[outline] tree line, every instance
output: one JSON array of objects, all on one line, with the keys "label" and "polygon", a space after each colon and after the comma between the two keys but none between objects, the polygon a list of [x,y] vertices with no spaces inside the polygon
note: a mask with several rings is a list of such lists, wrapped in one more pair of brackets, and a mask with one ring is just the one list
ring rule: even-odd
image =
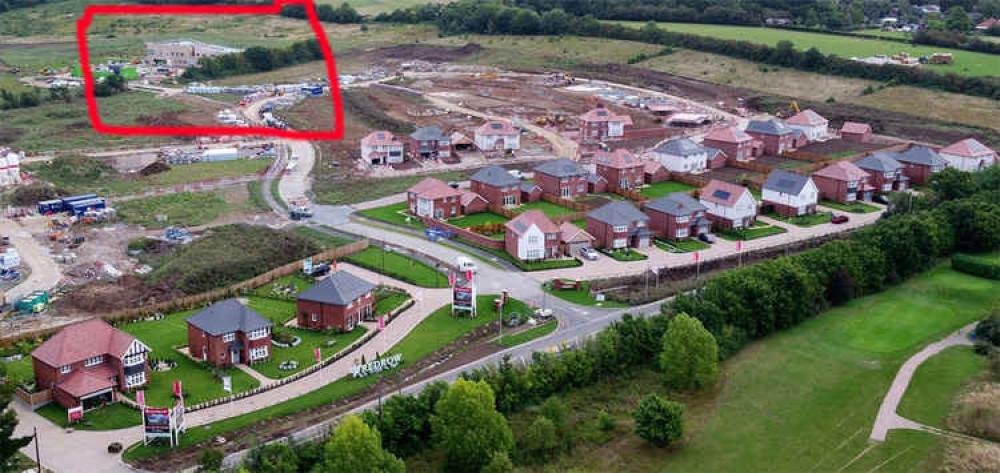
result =
[{"label": "tree line", "polygon": [[[30,108],[53,102],[71,103],[74,98],[83,97],[83,92],[82,88],[72,89],[65,87],[54,87],[47,89],[34,88],[30,90],[16,91],[0,88],[0,110],[6,110],[24,108]],[[127,90],[127,79],[117,74],[111,74],[97,81],[94,88],[95,96],[100,97],[108,97]]]},{"label": "tree line", "polygon": [[181,77],[186,80],[206,80],[238,75],[269,71],[280,68],[312,61],[324,59],[322,50],[317,40],[311,39],[296,42],[287,47],[281,48],[269,48],[257,46],[248,48],[242,52],[222,55],[213,57],[202,57],[199,61],[199,67],[187,69]]},{"label": "tree line", "polygon": [[[336,8],[328,4],[323,4],[316,6],[317,17],[319,21],[342,24],[361,23],[364,18],[351,6],[345,2]],[[301,5],[289,5],[282,8],[281,15],[283,16],[303,19],[307,17],[305,7]]]},{"label": "tree line", "polygon": [[[912,43],[919,44],[966,50],[990,54],[1000,54],[1000,42],[985,41],[977,37],[951,32],[946,32],[922,30],[912,35]],[[995,26],[992,28],[997,28],[997,35],[1000,35],[1000,27]]]}]

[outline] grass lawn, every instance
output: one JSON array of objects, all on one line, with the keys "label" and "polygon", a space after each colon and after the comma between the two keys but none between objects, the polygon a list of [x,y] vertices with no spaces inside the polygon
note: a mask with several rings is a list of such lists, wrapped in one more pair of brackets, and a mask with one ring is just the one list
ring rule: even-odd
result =
[{"label": "grass lawn", "polygon": [[[300,273],[296,273],[288,276],[284,276],[268,284],[255,289],[251,294],[257,298],[261,298],[276,299],[280,301],[294,302],[296,294],[312,286],[315,282],[312,278]],[[295,288],[290,290],[285,289]],[[294,309],[292,315],[294,316]]]},{"label": "grass lawn", "polygon": [[[196,226],[210,223],[223,215],[235,212],[255,210],[255,206],[248,200],[241,202],[234,202],[225,191],[205,191],[201,192],[187,192],[132,200],[116,203],[119,220],[126,223],[142,225],[153,228],[161,228],[176,224],[182,224],[188,226]],[[157,215],[166,215],[166,220],[161,222],[156,220]]]},{"label": "grass lawn", "polygon": [[558,327],[558,321],[554,320],[520,332],[513,335],[504,335],[497,343],[506,348],[513,347],[545,336],[555,331]]},{"label": "grass lawn", "polygon": [[31,382],[34,378],[33,362],[30,355],[24,355],[22,359],[9,362],[3,364],[5,371],[5,377],[16,385],[22,382]]},{"label": "grass lawn", "polygon": [[467,173],[456,171],[430,175],[408,176],[380,179],[350,180],[334,181],[318,180],[314,185],[317,203],[332,205],[351,204],[368,201],[387,196],[404,192],[410,187],[427,177],[433,177],[446,182],[453,181],[461,181],[467,179]]},{"label": "grass lawn", "polygon": [[457,218],[448,219],[446,223],[462,228],[468,228],[474,226],[479,226],[489,224],[503,224],[510,220],[503,216],[487,212],[481,212]]},{"label": "grass lawn", "polygon": [[504,260],[527,272],[554,269],[558,269],[581,266],[583,263],[577,258],[565,258],[536,261],[521,261],[508,254],[505,250],[499,249],[489,248],[468,240],[458,238],[457,240],[467,245],[496,256],[499,259]]},{"label": "grass lawn", "polygon": [[879,208],[863,202],[856,201],[852,203],[848,204],[827,200],[821,200],[819,205],[838,210],[854,213],[868,213],[877,212]]},{"label": "grass lawn", "polygon": [[[72,427],[77,430],[90,430],[94,431],[107,430],[115,430],[135,426],[141,424],[141,418],[138,410],[131,408],[120,403],[114,403],[85,412],[82,421],[75,423]],[[59,426],[66,426],[68,419],[66,409],[56,403],[50,403],[34,411]]]},{"label": "grass lawn", "polygon": [[712,246],[697,239],[689,239],[677,241],[656,238],[653,243],[662,250],[672,253],[686,253],[708,249]]},{"label": "grass lawn", "polygon": [[927,425],[944,428],[953,401],[961,390],[965,382],[986,370],[988,366],[988,358],[975,354],[971,346],[955,346],[947,349],[926,360],[917,369],[898,408],[898,413],[904,417]]},{"label": "grass lawn", "polygon": [[300,226],[295,228],[294,233],[311,241],[319,246],[323,249],[327,249],[342,246],[351,243],[352,240],[328,234],[328,233],[309,227]]},{"label": "grass lawn", "polygon": [[786,233],[787,229],[774,225],[769,225],[763,222],[757,221],[748,229],[742,229],[738,230],[728,229],[721,229],[716,232],[719,237],[731,241],[743,240],[746,241],[778,234]]},{"label": "grass lawn", "polygon": [[630,248],[623,249],[615,250],[602,249],[600,252],[616,260],[626,262],[639,261],[647,259],[649,256]]},{"label": "grass lawn", "polygon": [[448,287],[447,276],[434,268],[407,255],[397,252],[387,252],[378,247],[371,246],[362,251],[348,256],[343,259],[348,262],[402,281],[408,282],[418,286],[432,288],[441,288]]},{"label": "grass lawn", "polygon": [[778,168],[782,169],[787,170],[795,169],[801,167],[811,164],[810,162],[794,160],[788,160],[779,164]]},{"label": "grass lawn", "polygon": [[549,218],[574,213],[577,211],[549,202],[540,200],[540,201],[526,203],[513,210],[518,213],[522,213],[531,210],[540,210]]},{"label": "grass lawn", "polygon": [[677,181],[662,181],[644,187],[641,189],[640,194],[654,199],[676,192],[687,192],[695,188],[694,187]]},{"label": "grass lawn", "polygon": [[773,212],[764,213],[763,215],[779,221],[802,227],[810,227],[830,222],[832,214],[831,212],[817,212],[812,214],[794,217],[783,217],[772,211]]},{"label": "grass lawn", "polygon": [[[264,376],[274,379],[284,378],[298,372],[315,364],[314,349],[318,347],[321,351],[321,356],[325,359],[348,347],[363,336],[367,331],[364,327],[359,326],[350,332],[344,333],[328,333],[319,331],[293,328],[285,328],[279,329],[289,334],[300,337],[303,342],[293,347],[284,348],[272,344],[272,355],[269,361],[252,365],[253,369]],[[298,361],[298,367],[290,370],[282,370],[278,368],[283,361]]]},{"label": "grass lawn", "polygon": [[617,301],[606,300],[604,301],[598,301],[590,296],[589,291],[589,282],[583,281],[579,290],[553,290],[550,283],[546,283],[543,288],[547,293],[571,303],[584,306],[590,306],[604,308],[621,308],[628,307],[628,305]]},{"label": "grass lawn", "polygon": [[262,192],[260,183],[255,181],[247,182],[247,189],[250,201],[254,208],[261,211],[267,211],[271,210],[266,200],[265,200]]},{"label": "grass lawn", "polygon": [[363,216],[370,219],[394,225],[417,229],[421,229],[425,228],[422,220],[406,213],[408,204],[404,202],[370,209],[363,210],[357,213]]}]

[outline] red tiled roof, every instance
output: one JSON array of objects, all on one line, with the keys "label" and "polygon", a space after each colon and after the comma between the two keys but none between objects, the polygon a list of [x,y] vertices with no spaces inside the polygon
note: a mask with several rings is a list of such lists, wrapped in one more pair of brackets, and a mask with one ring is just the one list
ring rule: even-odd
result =
[{"label": "red tiled roof", "polygon": [[559,228],[540,210],[529,210],[522,213],[515,218],[505,223],[505,228],[510,232],[516,235],[521,235],[533,225],[537,226],[542,232],[546,234],[559,232]]},{"label": "red tiled roof", "polygon": [[91,319],[86,321],[71,325],[63,329],[32,352],[32,356],[50,366],[57,367],[67,365],[100,355],[110,354],[116,357],[120,357],[128,350],[135,338],[128,334],[117,330],[102,319]]},{"label": "red tiled roof", "polygon": [[109,379],[116,374],[108,364],[102,364],[89,368],[79,369],[73,372],[61,382],[56,385],[56,387],[77,398],[105,389],[113,387],[114,383]]},{"label": "red tiled roof", "polygon": [[412,192],[420,197],[432,200],[448,197],[455,197],[461,194],[458,190],[454,189],[444,182],[435,178],[425,178],[413,186],[408,189],[408,192]]},{"label": "red tiled roof", "polygon": [[842,133],[855,133],[862,134],[867,133],[872,131],[870,125],[865,123],[851,122],[845,122],[842,127],[841,130]]},{"label": "red tiled roof", "polygon": [[997,153],[973,138],[969,138],[950,145],[940,150],[939,154],[947,154],[973,158],[974,157],[991,156]]},{"label": "red tiled roof", "polygon": [[517,135],[518,131],[514,129],[512,125],[506,121],[494,120],[486,122],[475,130],[476,135]]},{"label": "red tiled roof", "polygon": [[479,194],[468,190],[459,190],[460,194],[460,204],[464,206],[469,204],[476,199],[480,199],[486,202],[486,199]]},{"label": "red tiled roof", "polygon": [[361,144],[365,146],[378,146],[403,145],[400,141],[396,139],[392,133],[388,131],[374,131],[361,140]]},{"label": "red tiled roof", "polygon": [[661,162],[654,160],[647,160],[644,164],[644,172],[654,174],[660,172],[661,170],[665,170],[665,168]]},{"label": "red tiled roof", "polygon": [[473,144],[473,142],[467,136],[462,133],[456,131],[452,133],[449,137],[453,145]]},{"label": "red tiled roof", "polygon": [[624,125],[633,125],[632,118],[628,115],[617,115],[612,111],[604,107],[598,107],[587,112],[579,118],[581,121],[590,122],[603,122],[618,121],[623,122]]},{"label": "red tiled roof", "polygon": [[730,128],[717,129],[711,132],[704,137],[704,140],[710,140],[731,143],[739,143],[753,140],[753,138],[742,130],[735,127],[728,127]]},{"label": "red tiled roof", "polygon": [[813,110],[811,109],[807,109],[793,116],[786,120],[786,124],[790,124],[808,126],[823,125],[828,123],[828,121]]},{"label": "red tiled roof", "polygon": [[1000,25],[1000,21],[996,18],[990,18],[983,21],[976,26],[976,29],[985,30],[990,28],[995,25]]},{"label": "red tiled roof", "polygon": [[819,176],[842,181],[865,181],[868,176],[866,172],[854,164],[848,161],[839,161],[815,172],[813,176]]},{"label": "red tiled roof", "polygon": [[643,166],[643,163],[635,156],[626,149],[622,148],[611,152],[600,151],[596,153],[596,164],[612,167],[617,169],[628,168]]},{"label": "red tiled roof", "polygon": [[559,226],[560,240],[563,242],[573,242],[586,240],[591,241],[595,240],[595,238],[583,229],[569,222],[565,222]]},{"label": "red tiled roof", "polygon": [[740,199],[744,193],[749,192],[748,188],[734,184],[718,180],[713,180],[700,190],[700,199],[720,205],[728,207],[734,206]]}]

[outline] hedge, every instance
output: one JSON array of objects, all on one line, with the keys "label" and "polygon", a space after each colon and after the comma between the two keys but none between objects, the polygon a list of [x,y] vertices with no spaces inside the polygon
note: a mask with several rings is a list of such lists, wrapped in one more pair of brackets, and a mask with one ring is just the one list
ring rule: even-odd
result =
[{"label": "hedge", "polygon": [[991,279],[1000,280],[1000,262],[991,261],[981,256],[965,254],[955,254],[952,258],[952,268],[957,271],[972,275]]}]

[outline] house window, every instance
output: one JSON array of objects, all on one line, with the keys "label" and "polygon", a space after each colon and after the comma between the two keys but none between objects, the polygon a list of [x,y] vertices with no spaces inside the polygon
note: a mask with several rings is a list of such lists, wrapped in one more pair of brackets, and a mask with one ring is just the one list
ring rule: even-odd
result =
[{"label": "house window", "polygon": [[541,250],[537,249],[531,249],[526,252],[526,255],[527,259],[541,259],[542,257]]},{"label": "house window", "polygon": [[142,363],[144,360],[144,354],[140,353],[125,357],[123,362],[125,366],[130,366]]},{"label": "house window", "polygon": [[612,243],[612,247],[616,249],[626,247],[627,243],[627,239],[623,238],[619,238],[621,239],[614,239]]},{"label": "house window", "polygon": [[255,340],[263,338],[267,336],[268,332],[268,328],[264,327],[266,328],[257,329],[250,332],[248,336],[249,340]]},{"label": "house window", "polygon": [[675,218],[675,222],[679,224],[687,223],[689,220],[689,216],[678,216]]},{"label": "house window", "polygon": [[538,245],[539,243],[539,239],[538,237],[533,235],[534,236],[529,236],[527,239],[527,243],[530,245]]},{"label": "house window", "polygon": [[678,238],[686,238],[689,234],[689,229],[687,228],[681,228],[676,230],[675,236]]},{"label": "house window", "polygon": [[64,374],[71,372],[72,370],[71,366],[67,365],[65,365],[60,368],[60,372]]},{"label": "house window", "polygon": [[580,193],[584,193],[585,191],[585,189],[583,185],[578,185],[577,188],[577,192]]},{"label": "house window", "polygon": [[249,353],[250,360],[255,360],[265,358],[268,356],[268,348],[266,345],[254,348],[252,348]]},{"label": "house window", "polygon": [[622,233],[627,231],[627,226],[623,225],[617,225],[613,227],[613,231],[616,233]]},{"label": "house window", "polygon": [[144,371],[140,371],[126,376],[126,388],[142,385],[146,382],[146,376]]},{"label": "house window", "polygon": [[562,188],[561,187],[560,192],[561,197],[569,197],[571,194],[571,189],[569,188]]},{"label": "house window", "polygon": [[556,234],[552,233],[548,234],[546,234],[546,240],[555,240],[557,236]]},{"label": "house window", "polygon": [[311,314],[311,321],[315,322],[316,320],[317,322],[317,314]]},{"label": "house window", "polygon": [[223,335],[223,342],[231,342],[235,340],[235,334],[234,332],[230,332]]},{"label": "house window", "polygon": [[513,195],[506,195],[508,196],[504,196],[503,203],[505,206],[509,206],[516,205],[516,197]]},{"label": "house window", "polygon": [[86,367],[97,365],[103,363],[104,359],[104,355],[99,355],[94,357],[88,358],[85,362],[85,366],[88,366]]}]

